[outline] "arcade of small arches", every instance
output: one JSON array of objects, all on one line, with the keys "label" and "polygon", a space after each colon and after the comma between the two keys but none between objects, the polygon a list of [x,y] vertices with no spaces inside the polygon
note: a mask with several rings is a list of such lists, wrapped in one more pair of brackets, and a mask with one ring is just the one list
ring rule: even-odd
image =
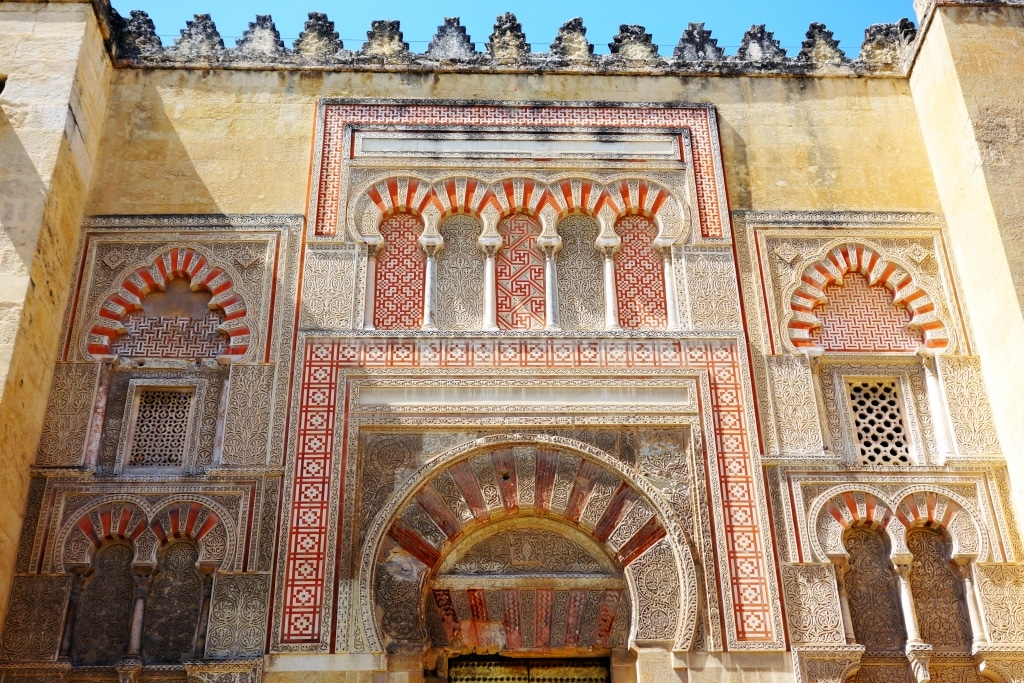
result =
[{"label": "arcade of small arches", "polygon": [[148,664],[176,664],[203,655],[214,573],[228,562],[233,546],[232,534],[216,510],[199,501],[181,501],[166,505],[155,511],[147,511],[143,505],[126,499],[117,499],[96,505],[66,524],[59,540],[55,572],[71,574],[71,597],[67,605],[59,654],[78,666],[109,666],[133,659]]},{"label": "arcade of small arches", "polygon": [[369,246],[365,324],[366,329],[519,330],[672,330],[680,326],[671,247],[684,241],[690,231],[685,205],[664,188],[645,180],[626,180],[606,187],[590,180],[572,179],[546,185],[524,178],[487,184],[470,178],[450,179],[433,185],[406,176],[376,183],[364,194],[359,238]]},{"label": "arcade of small arches", "polygon": [[966,655],[984,639],[979,597],[974,584],[973,562],[988,560],[988,543],[984,528],[969,510],[969,505],[949,492],[919,488],[896,495],[897,504],[879,491],[846,489],[826,492],[812,504],[810,519],[816,520],[812,551],[818,560],[834,563],[846,642],[865,646],[865,662],[873,656],[893,656],[927,645],[935,655]]}]

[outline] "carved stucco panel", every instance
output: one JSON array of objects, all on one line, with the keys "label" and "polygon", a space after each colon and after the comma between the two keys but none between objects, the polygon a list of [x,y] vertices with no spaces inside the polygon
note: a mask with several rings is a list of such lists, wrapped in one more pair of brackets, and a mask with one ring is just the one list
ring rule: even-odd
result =
[{"label": "carved stucco panel", "polygon": [[89,429],[100,366],[96,363],[58,363],[55,368],[36,461],[37,466],[73,466],[81,463]]},{"label": "carved stucco panel", "polygon": [[0,660],[16,661],[49,660],[55,659],[60,642],[63,617],[70,592],[72,577],[68,575],[54,576],[16,576],[13,581],[7,615],[0,643]]},{"label": "carved stucco panel", "polygon": [[301,319],[301,326],[306,329],[331,330],[349,329],[353,326],[357,273],[360,250],[350,245],[332,249],[324,248],[310,249],[305,257]]},{"label": "carved stucco panel", "polygon": [[767,357],[768,377],[778,438],[778,453],[785,456],[821,454],[822,449],[821,431],[810,366],[805,356],[784,355]]},{"label": "carved stucco panel", "polygon": [[1024,565],[988,564],[980,563],[975,566],[977,585],[988,630],[992,642],[999,644],[1024,644]]},{"label": "carved stucco panel", "polygon": [[736,330],[742,328],[739,293],[732,253],[726,250],[699,250],[687,249],[684,254],[686,291],[685,297],[688,304],[690,325],[696,330]]},{"label": "carved stucco panel", "polygon": [[235,364],[231,367],[227,411],[225,416],[222,458],[222,463],[228,465],[258,466],[266,464],[272,415],[272,398],[276,368],[274,364],[248,366]]},{"label": "carved stucco panel", "polygon": [[212,658],[253,657],[263,655],[270,594],[270,576],[265,574],[217,574],[214,578],[206,652],[206,656]]},{"label": "carved stucco panel", "polygon": [[829,564],[784,564],[781,568],[785,594],[790,637],[793,645],[810,644],[845,644],[839,600],[833,565]]},{"label": "carved stucco panel", "polygon": [[976,357],[939,356],[938,361],[939,372],[947,402],[957,454],[966,456],[995,455],[1001,451],[986,390],[982,379],[980,359]]}]

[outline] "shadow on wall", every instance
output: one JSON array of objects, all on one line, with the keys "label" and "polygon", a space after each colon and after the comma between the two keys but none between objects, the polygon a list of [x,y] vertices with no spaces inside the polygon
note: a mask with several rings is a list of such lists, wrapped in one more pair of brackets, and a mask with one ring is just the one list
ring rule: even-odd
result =
[{"label": "shadow on wall", "polygon": [[746,141],[737,129],[719,115],[718,121],[720,137],[723,155],[729,162],[724,164],[727,181],[728,206],[731,211],[750,210],[752,202],[749,163]]},{"label": "shadow on wall", "polygon": [[[180,107],[180,102],[165,103],[157,87],[150,85],[115,88],[115,98],[105,127],[98,171],[90,197],[87,214],[123,214],[127,215],[172,214],[201,214],[222,213],[196,167],[203,162],[194,152],[201,150],[202,139],[216,137],[218,125],[225,126],[226,122],[208,118],[211,128],[198,133],[191,152],[182,139],[177,128],[185,117],[176,120],[167,115],[168,108]],[[127,182],[112,183],[103,179],[126,178]],[[142,78],[145,74],[131,74],[130,78]],[[216,166],[223,166],[223,161],[217,160]]]}]

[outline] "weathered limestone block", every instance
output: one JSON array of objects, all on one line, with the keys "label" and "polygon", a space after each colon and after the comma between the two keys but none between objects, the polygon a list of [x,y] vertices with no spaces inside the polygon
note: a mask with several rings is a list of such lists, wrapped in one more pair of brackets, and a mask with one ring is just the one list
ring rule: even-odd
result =
[{"label": "weathered limestone block", "polygon": [[587,41],[586,36],[587,29],[583,24],[582,18],[576,17],[564,23],[559,29],[558,33],[549,48],[552,54],[578,61],[585,61],[591,59],[595,47]]},{"label": "weathered limestone block", "polygon": [[639,25],[625,25],[620,25],[618,34],[613,38],[613,42],[608,44],[611,53],[629,61],[643,61],[659,59],[658,46],[653,44],[651,34],[647,33],[644,27]]},{"label": "weathered limestone block", "polygon": [[0,498],[0,613],[6,611],[29,477],[28,467],[35,456],[44,418],[54,359],[58,357],[63,310],[69,295],[83,212],[99,149],[112,71],[103,33],[89,3],[0,3],[0,67],[6,77],[0,108],[0,364],[0,443],[3,449],[0,471],[5,493]]},{"label": "weathered limestone block", "polygon": [[477,54],[471,38],[467,35],[466,27],[462,26],[458,17],[450,18],[446,17],[443,24],[439,26],[437,32],[427,48],[425,55],[428,59],[445,60],[463,60],[471,58]]},{"label": "weathered limestone block", "polygon": [[779,41],[774,38],[774,34],[766,29],[766,25],[753,25],[746,33],[736,54],[736,60],[761,64],[768,64],[780,62],[786,57],[786,50],[781,47]]},{"label": "weathered limestone block", "polygon": [[675,61],[693,62],[698,61],[719,62],[724,58],[724,49],[720,48],[717,39],[711,38],[711,31],[706,30],[703,23],[689,23],[688,27],[683,32],[674,52]]},{"label": "weathered limestone block", "polygon": [[401,58],[409,55],[409,44],[403,41],[403,35],[400,29],[400,22],[392,20],[376,20],[371,23],[371,30],[367,32],[367,40],[362,47],[361,54],[369,57]]},{"label": "weathered limestone block", "polygon": [[334,22],[329,20],[325,13],[317,12],[310,12],[303,31],[293,43],[294,50],[307,59],[318,61],[327,61],[343,49],[343,44],[335,27]]},{"label": "weathered limestone block", "polygon": [[509,12],[503,15],[498,16],[487,46],[487,53],[499,61],[514,61],[526,57],[531,51],[531,47],[527,42],[520,23],[513,13]]}]

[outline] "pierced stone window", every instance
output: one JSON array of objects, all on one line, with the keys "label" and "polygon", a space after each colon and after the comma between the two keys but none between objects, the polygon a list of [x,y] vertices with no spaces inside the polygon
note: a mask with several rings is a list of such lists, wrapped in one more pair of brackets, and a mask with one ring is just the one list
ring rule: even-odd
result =
[{"label": "pierced stone window", "polygon": [[183,466],[188,445],[195,402],[195,387],[155,387],[139,389],[136,394],[136,406],[133,424],[133,430],[129,446],[127,463],[129,467],[152,468],[179,468]]},{"label": "pierced stone window", "polygon": [[847,396],[852,414],[853,424],[859,446],[859,457],[861,465],[905,465],[911,463],[909,443],[898,379],[894,378],[868,378],[847,381]]}]

